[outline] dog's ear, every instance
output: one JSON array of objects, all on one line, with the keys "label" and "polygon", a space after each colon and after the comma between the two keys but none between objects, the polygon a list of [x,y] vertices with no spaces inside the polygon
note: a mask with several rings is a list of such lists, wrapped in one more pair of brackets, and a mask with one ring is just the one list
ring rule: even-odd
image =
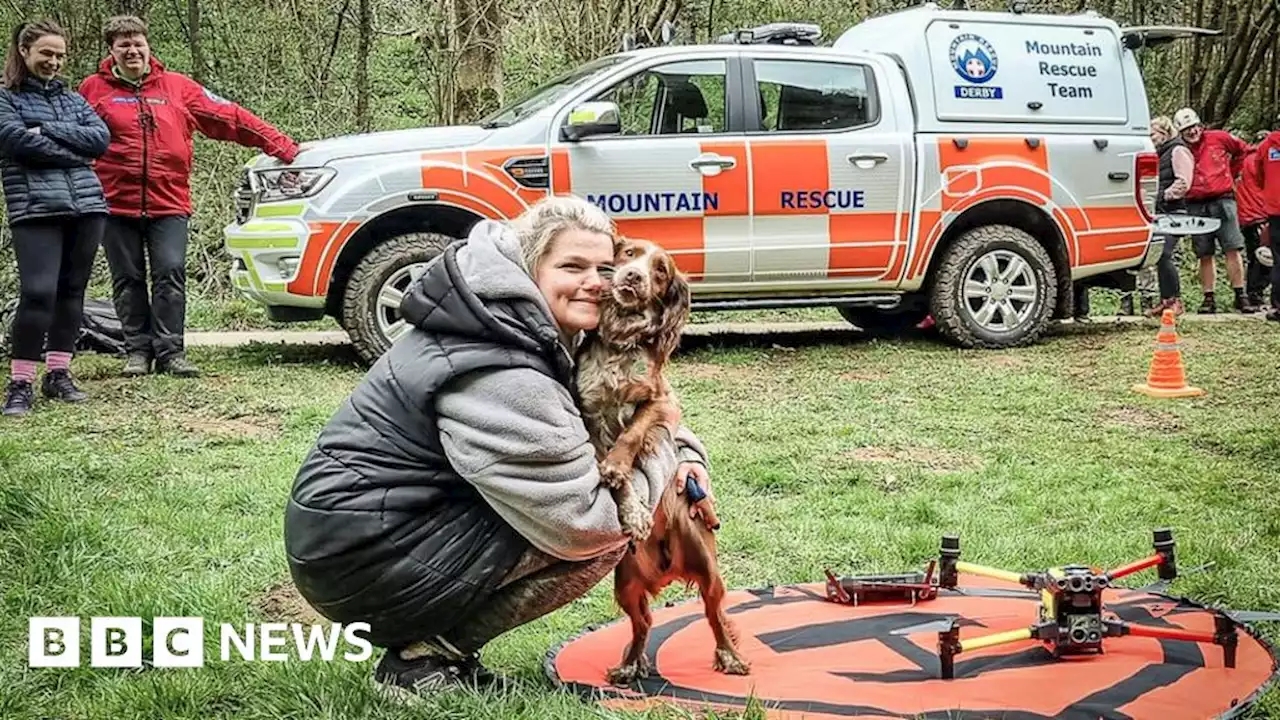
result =
[{"label": "dog's ear", "polygon": [[679,270],[669,256],[664,256],[663,261],[666,265],[669,278],[666,289],[660,300],[661,307],[656,320],[657,324],[656,332],[658,349],[661,357],[669,357],[679,345],[681,335],[690,314],[691,292],[687,279]]}]

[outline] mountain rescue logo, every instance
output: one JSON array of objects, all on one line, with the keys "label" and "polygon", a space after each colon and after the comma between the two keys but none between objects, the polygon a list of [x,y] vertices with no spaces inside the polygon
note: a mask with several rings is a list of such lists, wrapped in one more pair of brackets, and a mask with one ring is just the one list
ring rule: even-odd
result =
[{"label": "mountain rescue logo", "polygon": [[955,97],[969,99],[1003,99],[1002,87],[984,85],[995,77],[999,66],[998,55],[992,45],[983,37],[969,32],[957,36],[950,45],[949,56],[952,67],[965,82],[972,84],[955,86]]},{"label": "mountain rescue logo", "polygon": [[1268,161],[1280,161],[1280,148],[1274,147],[1268,149]]}]

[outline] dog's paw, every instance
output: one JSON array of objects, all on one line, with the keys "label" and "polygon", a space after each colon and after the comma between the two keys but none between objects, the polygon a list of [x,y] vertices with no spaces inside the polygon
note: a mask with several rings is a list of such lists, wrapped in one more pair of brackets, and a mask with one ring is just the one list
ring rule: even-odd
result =
[{"label": "dog's paw", "polygon": [[649,663],[646,657],[642,655],[639,659],[631,663],[625,663],[608,671],[607,679],[610,684],[620,686],[628,685],[641,678],[648,678],[650,671]]},{"label": "dog's paw", "polygon": [[724,674],[737,675],[746,675],[750,674],[750,665],[745,659],[741,657],[732,649],[727,649],[717,648],[715,652],[715,656],[713,664],[713,669]]},{"label": "dog's paw", "polygon": [[632,469],[610,457],[609,457],[599,463],[599,473],[602,483],[612,489],[618,489],[631,482],[633,474]]},{"label": "dog's paw", "polygon": [[636,543],[642,543],[648,539],[652,529],[653,517],[635,495],[628,494],[623,502],[619,506],[619,519],[623,532]]}]

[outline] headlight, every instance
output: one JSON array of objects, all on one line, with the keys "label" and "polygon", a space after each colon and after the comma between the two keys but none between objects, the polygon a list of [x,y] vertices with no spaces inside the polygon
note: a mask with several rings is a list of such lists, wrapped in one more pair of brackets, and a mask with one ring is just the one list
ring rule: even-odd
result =
[{"label": "headlight", "polygon": [[316,194],[322,190],[337,172],[331,168],[289,168],[258,171],[256,177],[260,202],[269,202],[306,197]]}]

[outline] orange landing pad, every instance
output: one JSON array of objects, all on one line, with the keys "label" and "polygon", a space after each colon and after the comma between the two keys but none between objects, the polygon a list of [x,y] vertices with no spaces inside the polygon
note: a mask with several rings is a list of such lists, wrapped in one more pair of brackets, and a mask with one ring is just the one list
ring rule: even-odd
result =
[{"label": "orange landing pad", "polygon": [[[998,717],[1008,720],[1130,718],[1218,718],[1239,716],[1278,674],[1274,649],[1240,625],[1236,668],[1224,668],[1221,646],[1128,636],[1105,639],[1103,654],[1054,659],[1044,644],[1033,640],[957,655],[954,680],[938,680],[937,631],[895,636],[892,631],[951,616],[960,616],[960,639],[1027,627],[1035,621],[1039,601],[1034,595],[993,597],[960,593],[1018,587],[962,573],[959,592],[943,590],[937,599],[912,605],[902,602],[849,606],[826,601],[823,583],[728,593],[725,610],[739,631],[739,649],[753,666],[749,676],[725,676],[712,670],[714,642],[699,599],[653,610],[654,625],[646,651],[654,672],[626,687],[609,686],[605,672],[620,661],[631,632],[627,618],[584,633],[549,652],[545,670],[555,682],[607,707],[640,709],[659,701],[695,708],[743,709],[750,699],[774,720],[829,720],[853,718],[946,718],[950,720]],[[1213,614],[1193,602],[1147,591],[1118,588],[1105,592],[1107,611],[1132,624],[1213,632]]]}]

